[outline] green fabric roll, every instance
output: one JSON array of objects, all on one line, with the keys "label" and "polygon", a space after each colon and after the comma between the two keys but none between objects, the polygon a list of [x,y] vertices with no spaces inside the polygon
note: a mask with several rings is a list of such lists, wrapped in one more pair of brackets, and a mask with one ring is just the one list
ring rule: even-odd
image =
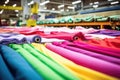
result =
[{"label": "green fabric roll", "polygon": [[85,22],[92,22],[93,21],[93,17],[85,17],[87,18],[83,18],[81,19]]},{"label": "green fabric roll", "polygon": [[107,21],[109,19],[107,17],[105,18],[98,19],[96,20],[102,22],[100,21],[104,22],[102,21]]},{"label": "green fabric roll", "polygon": [[[40,75],[45,79],[43,80],[66,80],[64,79],[53,71],[49,68],[50,67],[46,65],[38,59],[25,49],[21,46],[24,46],[25,48],[26,44],[24,45],[11,44],[10,47],[11,47],[21,54],[28,62],[38,73]],[[33,52],[32,51],[32,50],[29,49],[29,51]]]},{"label": "green fabric roll", "polygon": [[78,78],[73,75],[73,74],[68,71],[63,67],[54,61],[50,59],[50,58],[46,56],[41,52],[30,46],[33,46],[29,44],[23,44],[23,48],[25,49],[33,55],[42,62],[46,65],[48,66],[54,71],[66,80],[80,80]]},{"label": "green fabric roll", "polygon": [[81,22],[82,21],[81,18],[76,18],[75,17],[74,22]]},{"label": "green fabric roll", "polygon": [[120,20],[120,15],[112,15],[114,16],[109,16],[110,19],[114,21],[116,21]]},{"label": "green fabric roll", "polygon": [[65,18],[63,18],[59,20],[59,23],[65,23],[65,21],[66,23]]}]

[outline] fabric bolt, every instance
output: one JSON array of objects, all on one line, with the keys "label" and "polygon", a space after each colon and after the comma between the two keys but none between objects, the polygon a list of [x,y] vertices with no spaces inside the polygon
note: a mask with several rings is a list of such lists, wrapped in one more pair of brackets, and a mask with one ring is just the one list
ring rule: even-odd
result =
[{"label": "fabric bolt", "polygon": [[8,68],[6,64],[1,55],[1,51],[0,53],[0,80],[14,80],[14,78]]},{"label": "fabric bolt", "polygon": [[94,70],[99,71],[112,76],[120,78],[120,74],[119,76],[120,72],[120,66],[115,64],[109,63],[111,62],[107,62],[103,60],[102,60],[89,56],[82,54],[80,54],[76,52],[68,50],[58,46],[53,45],[49,43],[45,45],[47,46],[46,47],[51,50],[57,53],[58,54],[59,54],[68,59],[71,60],[77,64],[90,68]]},{"label": "fabric bolt", "polygon": [[16,52],[16,51],[9,47],[4,45],[3,44],[0,48],[1,48],[1,54],[10,68],[11,72],[13,75],[15,79],[16,80],[43,80],[42,77],[37,74],[33,69],[24,59],[25,58],[21,58],[23,57]]},{"label": "fabric bolt", "polygon": [[72,46],[84,49],[95,52],[108,55],[120,58],[120,54],[115,52],[107,51],[101,48],[96,47],[91,45],[91,47],[89,44],[85,44],[81,42],[75,42],[69,45],[68,43],[69,46]]},{"label": "fabric bolt", "polygon": [[37,35],[32,35],[26,36],[21,34],[15,33],[3,33],[5,34],[0,34],[0,44],[8,44],[12,43],[21,44],[26,43],[30,43],[34,42],[39,43],[41,42],[41,37]]},{"label": "fabric bolt", "polygon": [[41,37],[48,38],[53,38],[62,39],[66,40],[73,41],[78,39],[85,40],[85,39],[84,35],[80,32],[76,33],[72,33],[60,32],[62,33],[58,32],[50,32],[52,33],[45,36],[43,36]]},{"label": "fabric bolt", "polygon": [[103,29],[105,30],[101,30],[98,32],[94,32],[92,33],[99,34],[103,34],[113,36],[120,36],[120,31],[115,30],[111,30]]},{"label": "fabric bolt", "polygon": [[18,52],[19,52],[19,54],[23,56],[27,61],[38,73],[40,75],[43,77],[43,80],[65,80],[65,79],[61,77],[52,70],[46,65],[34,56],[25,49],[21,46],[23,45],[11,44],[10,46]]},{"label": "fabric bolt", "polygon": [[78,53],[87,55],[100,59],[111,62],[117,64],[119,64],[120,66],[120,59],[115,58],[110,56],[104,55],[98,53],[92,52],[84,49],[68,46],[70,45],[61,44],[63,43],[53,42],[54,45],[60,46],[67,49],[77,52],[80,52]]},{"label": "fabric bolt", "polygon": [[9,37],[4,37],[0,36],[0,44],[5,44],[16,43],[21,44],[26,42],[26,38],[22,36],[19,35],[15,36],[14,35]]},{"label": "fabric bolt", "polygon": [[[119,55],[120,51],[119,49],[115,49],[107,47],[101,46],[97,45],[99,46],[95,45],[93,45],[86,43],[82,41],[73,41],[76,42],[83,44],[88,44],[86,45],[93,47],[91,48],[96,48],[102,50],[111,52],[116,53],[118,53]],[[96,41],[97,41],[97,40],[96,39]],[[98,41],[99,41],[99,40],[98,39]]]},{"label": "fabric bolt", "polygon": [[118,49],[119,51],[120,45],[120,40],[119,36],[113,39],[107,38],[101,40],[97,40],[93,39],[88,41],[89,44],[94,44],[106,47],[111,48]]},{"label": "fabric bolt", "polygon": [[44,54],[58,63],[64,67],[68,70],[69,70],[77,76],[82,80],[117,80],[119,79],[106,75],[101,73],[90,69],[76,64],[69,60],[59,55],[48,49],[43,45],[42,44],[32,43],[32,44],[34,47],[42,52],[44,53],[42,54]]},{"label": "fabric bolt", "polygon": [[37,35],[28,35],[27,37],[26,35],[27,42],[30,43],[34,42],[37,43],[41,43],[41,37]]},{"label": "fabric bolt", "polygon": [[31,46],[28,44],[23,44],[23,48],[27,50],[33,55],[37,58],[42,62],[48,66],[55,72],[59,75],[62,75],[60,76],[67,80],[75,80],[73,79],[78,80],[78,78],[76,77],[68,71],[65,69],[63,69],[65,68],[61,66],[55,62],[44,55],[42,55],[44,54],[38,51],[34,49],[36,48],[33,48],[32,44]]}]

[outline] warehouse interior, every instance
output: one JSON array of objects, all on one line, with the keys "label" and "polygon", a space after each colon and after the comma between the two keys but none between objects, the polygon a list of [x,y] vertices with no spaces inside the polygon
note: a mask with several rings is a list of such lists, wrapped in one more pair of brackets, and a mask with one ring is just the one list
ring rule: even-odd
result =
[{"label": "warehouse interior", "polygon": [[120,0],[0,0],[0,80],[120,80]]}]

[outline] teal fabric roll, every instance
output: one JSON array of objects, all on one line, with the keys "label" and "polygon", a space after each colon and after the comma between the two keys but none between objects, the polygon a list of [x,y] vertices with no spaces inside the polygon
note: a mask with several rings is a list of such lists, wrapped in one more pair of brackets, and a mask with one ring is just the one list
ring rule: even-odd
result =
[{"label": "teal fabric roll", "polygon": [[0,47],[1,51],[1,53],[5,61],[8,65],[11,71],[11,72],[13,75],[15,79],[16,80],[43,80],[41,76],[38,75],[38,73],[36,73],[33,69],[24,59],[21,55],[20,55],[14,50],[7,46],[3,45]]},{"label": "teal fabric roll", "polygon": [[0,53],[0,80],[14,80],[14,78],[8,68],[6,64],[1,55],[1,51]]},{"label": "teal fabric roll", "polygon": [[81,22],[82,21],[81,18],[76,18],[75,17],[74,22],[78,23],[76,22]]},{"label": "teal fabric roll", "polygon": [[[24,45],[11,44],[10,46],[18,52],[19,52],[19,54],[23,56],[26,60],[26,62],[27,60],[29,64],[37,71],[39,75],[42,75],[43,79],[46,80],[66,80],[64,79],[57,74],[52,70],[49,68],[50,67],[46,65],[34,56],[29,52],[27,52],[29,51],[23,48]],[[31,51],[30,48],[29,50]],[[33,80],[35,80],[34,78]]]}]

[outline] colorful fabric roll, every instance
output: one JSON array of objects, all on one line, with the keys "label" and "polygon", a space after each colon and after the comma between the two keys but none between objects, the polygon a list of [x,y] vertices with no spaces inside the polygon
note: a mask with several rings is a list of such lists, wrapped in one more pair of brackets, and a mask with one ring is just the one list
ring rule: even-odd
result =
[{"label": "colorful fabric roll", "polygon": [[70,60],[71,60],[77,64],[90,68],[94,70],[99,71],[106,74],[116,77],[120,78],[120,74],[119,76],[120,72],[120,66],[109,62],[107,62],[103,60],[102,60],[92,57],[82,54],[80,54],[76,52],[68,50],[58,46],[53,45],[49,43],[45,45],[47,46],[46,47],[51,50]]},{"label": "colorful fabric roll", "polygon": [[87,55],[100,59],[111,62],[117,64],[119,64],[120,66],[120,59],[109,56],[97,53],[83,49],[74,47],[64,44],[56,42],[53,42],[54,45],[60,46],[69,50],[75,51],[76,52],[80,52],[78,53]]},{"label": "colorful fabric roll", "polygon": [[14,34],[6,35],[4,34],[3,36],[1,33],[0,40],[0,44],[5,44],[16,43],[21,44],[26,42],[26,38],[24,36],[18,35],[12,35]]},{"label": "colorful fabric roll", "polygon": [[[79,41],[78,43],[77,41],[72,44],[69,45],[72,46],[84,49],[95,52],[107,55],[115,57],[120,58],[120,54],[118,53],[116,53],[118,50],[115,52],[104,50],[103,48],[96,47],[93,45],[86,44],[82,42]],[[67,44],[66,41],[65,44]]]},{"label": "colorful fabric roll", "polygon": [[40,43],[41,41],[41,37],[37,35],[32,35],[26,36],[21,34],[15,33],[3,33],[5,34],[0,34],[0,44],[8,44],[13,43],[17,44],[30,43],[35,42],[36,43]]},{"label": "colorful fabric roll", "polygon": [[3,57],[5,61],[8,65],[10,69],[10,70],[13,75],[15,79],[16,80],[43,80],[42,77],[37,74],[33,69],[34,68],[30,68],[32,67],[21,57],[23,56],[21,56],[15,51],[9,47],[8,47],[4,45],[3,44],[0,48],[1,50],[1,54]]},{"label": "colorful fabric roll", "polygon": [[[14,80],[14,77],[12,75],[9,69],[8,69],[8,67],[3,59],[1,55],[1,52],[0,52],[0,80]],[[1,51],[1,50],[0,50]]]},{"label": "colorful fabric roll", "polygon": [[41,43],[41,37],[37,35],[30,35],[26,36],[26,38],[28,43],[34,43],[32,42],[37,43]]},{"label": "colorful fabric roll", "polygon": [[70,71],[65,70],[64,67],[61,66],[52,60],[47,57],[42,53],[38,51],[34,48],[33,48],[32,44],[31,46],[27,44],[23,44],[23,48],[27,50],[33,55],[37,58],[42,62],[48,66],[54,71],[58,74],[62,76],[60,77],[62,77],[67,80],[75,80],[73,79],[77,80],[79,79],[70,73],[68,72]]},{"label": "colorful fabric roll", "polygon": [[35,57],[37,56],[33,56],[30,52],[27,52],[29,51],[25,49],[21,46],[23,45],[11,44],[10,46],[18,52],[21,54],[19,55],[22,55],[27,61],[38,73],[38,74],[42,76],[44,80],[66,80],[63,78],[58,74],[55,73],[57,72],[54,72],[54,71],[50,69],[51,68],[42,62],[37,58]]},{"label": "colorful fabric roll", "polygon": [[81,79],[84,80],[118,80],[118,79],[104,74],[93,70],[87,68],[76,64],[69,60],[61,56],[46,48],[44,45],[40,44],[32,43],[33,46],[37,49],[43,52],[43,54],[45,54],[47,56],[61,65],[71,72],[73,73]]}]

